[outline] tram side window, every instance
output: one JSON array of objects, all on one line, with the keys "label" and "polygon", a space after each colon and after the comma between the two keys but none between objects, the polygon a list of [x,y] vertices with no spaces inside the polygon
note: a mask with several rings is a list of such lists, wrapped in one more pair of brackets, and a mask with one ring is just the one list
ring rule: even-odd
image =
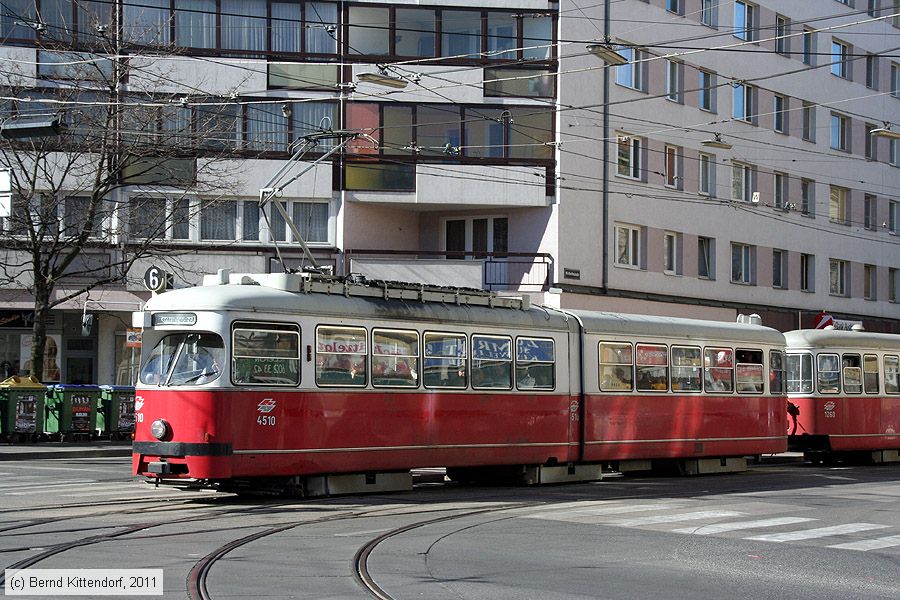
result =
[{"label": "tram side window", "polygon": [[734,375],[734,354],[732,349],[728,348],[716,348],[706,347],[704,355],[704,384],[707,392],[732,392],[734,387],[733,381]]},{"label": "tram side window", "polygon": [[443,333],[424,333],[424,366],[423,381],[426,388],[465,388],[467,384],[467,347],[465,334]]},{"label": "tram side window", "polygon": [[419,332],[404,330],[374,329],[372,333],[372,386],[377,387],[417,387],[418,383],[419,349]]},{"label": "tram side window", "polygon": [[735,373],[736,383],[736,391],[739,393],[747,393],[756,394],[764,392],[764,377],[763,352],[759,350],[738,349],[735,353],[736,363]]},{"label": "tram side window", "polygon": [[819,354],[817,357],[818,392],[825,394],[835,394],[840,392],[840,361],[837,354]]},{"label": "tram side window", "polygon": [[627,343],[615,343],[599,342],[600,390],[605,391],[631,391],[633,387],[633,354],[631,345]]},{"label": "tram side window", "polygon": [[864,390],[866,394],[878,394],[880,391],[880,381],[879,364],[877,355],[868,354],[863,357],[863,368]]},{"label": "tram side window", "polygon": [[328,326],[319,326],[316,331],[316,384],[324,386],[349,386],[362,387],[366,385],[367,336],[365,328]]},{"label": "tram side window", "polygon": [[517,388],[521,390],[553,390],[555,386],[555,347],[552,339],[518,337],[516,341],[516,374]]},{"label": "tram side window", "polygon": [[472,353],[472,387],[476,389],[512,389],[512,340],[508,337],[481,335],[471,335]]},{"label": "tram side window", "polygon": [[702,367],[702,356],[700,347],[683,347],[673,346],[671,350],[672,356],[672,391],[702,392],[702,381],[701,377]]},{"label": "tram side window", "polygon": [[862,393],[862,371],[859,355],[843,354],[842,359],[843,390],[847,394],[858,394]]},{"label": "tram side window", "polygon": [[636,351],[637,391],[666,391],[668,387],[668,353],[666,345],[644,344],[636,344]]},{"label": "tram side window", "polygon": [[296,326],[254,323],[239,323],[233,328],[232,337],[233,342],[232,379],[235,384],[240,385],[256,384],[294,386],[300,382],[300,333]]},{"label": "tram side window", "polygon": [[785,356],[783,352],[779,351],[770,351],[770,359],[769,363],[770,369],[770,394],[782,394],[785,390],[784,386],[785,378]]},{"label": "tram side window", "polygon": [[808,353],[801,354],[788,354],[786,358],[787,370],[787,389],[788,393],[812,393],[814,388],[813,385],[813,366],[812,355]]},{"label": "tram side window", "polygon": [[885,392],[888,394],[900,394],[900,357],[893,355],[884,355],[884,362]]}]

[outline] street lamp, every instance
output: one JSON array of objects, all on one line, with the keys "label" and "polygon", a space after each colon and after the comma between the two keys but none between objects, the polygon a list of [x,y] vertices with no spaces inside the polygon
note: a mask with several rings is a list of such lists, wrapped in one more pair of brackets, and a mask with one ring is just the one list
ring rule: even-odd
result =
[{"label": "street lamp", "polygon": [[586,45],[586,50],[590,53],[602,59],[610,66],[619,66],[629,63],[628,59],[621,55],[612,46],[608,40],[604,42],[594,42]]},{"label": "street lamp", "polygon": [[892,130],[889,123],[885,122],[884,126],[879,128],[872,129],[869,133],[873,136],[882,137],[893,140],[900,139],[900,132]]},{"label": "street lamp", "polygon": [[729,143],[724,141],[719,133],[715,133],[713,139],[709,139],[701,141],[701,145],[706,147],[710,147],[722,149],[730,149],[734,146]]}]

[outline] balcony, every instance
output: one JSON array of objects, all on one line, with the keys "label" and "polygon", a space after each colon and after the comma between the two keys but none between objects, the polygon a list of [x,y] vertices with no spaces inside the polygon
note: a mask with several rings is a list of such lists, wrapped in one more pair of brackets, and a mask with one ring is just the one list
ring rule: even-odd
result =
[{"label": "balcony", "polygon": [[343,273],[360,273],[371,279],[382,279],[458,287],[478,288],[493,291],[538,292],[548,291],[553,265],[553,257],[548,253],[414,251],[353,249],[344,251],[342,263]]}]

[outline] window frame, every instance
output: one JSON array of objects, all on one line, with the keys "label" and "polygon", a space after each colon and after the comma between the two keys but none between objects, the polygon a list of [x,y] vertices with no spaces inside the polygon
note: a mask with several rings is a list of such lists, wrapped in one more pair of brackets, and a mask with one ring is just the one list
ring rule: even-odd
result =
[{"label": "window frame", "polygon": [[[469,367],[469,357],[468,353],[469,345],[469,336],[464,332],[426,330],[422,336],[423,351],[422,354],[422,385],[424,389],[451,390],[464,390],[468,388],[470,380]],[[430,358],[436,360],[441,360],[462,359],[463,369],[463,381],[461,385],[430,385],[426,376],[429,366],[426,361]],[[462,358],[458,354],[454,357],[448,356],[429,356],[427,351],[429,338],[431,336],[443,336],[445,339],[449,337],[455,338],[462,341],[462,343],[457,342],[457,348],[462,348],[463,352]],[[457,374],[460,368],[457,366]]]},{"label": "window frame", "polygon": [[[513,337],[495,334],[473,333],[469,336],[470,340],[470,368],[471,385],[472,389],[485,390],[498,390],[507,391],[513,389],[513,382],[515,373],[513,351]],[[476,383],[476,361],[487,362],[487,361],[507,363],[506,373],[508,376],[508,382],[506,386],[498,385],[489,385],[482,382]],[[480,340],[501,340],[507,342],[508,354],[508,359],[498,358],[493,359],[479,358],[476,357],[476,339]],[[483,365],[478,367],[479,373]]]},{"label": "window frame", "polygon": [[831,66],[830,70],[831,74],[843,79],[852,80],[850,56],[852,53],[852,45],[836,38],[832,38],[831,49]]},{"label": "window frame", "polygon": [[[739,242],[731,242],[731,283],[741,285],[753,285],[755,280],[754,255],[755,246]],[[740,252],[740,269],[739,278],[736,278],[735,264],[736,251]]]},{"label": "window frame", "polygon": [[[231,325],[229,356],[230,363],[229,374],[231,384],[235,386],[251,386],[258,387],[262,385],[274,387],[299,387],[303,382],[302,370],[303,364],[301,359],[302,337],[302,330],[299,324],[280,322],[235,320]],[[295,383],[277,383],[237,380],[236,375],[238,359],[250,359],[255,360],[267,359],[256,354],[245,356],[238,356],[236,352],[237,344],[235,340],[235,336],[238,330],[245,331],[259,331],[278,335],[295,334],[297,341],[297,358],[291,358],[276,356],[268,358],[273,359],[296,360],[297,379]]]},{"label": "window frame", "polygon": [[[371,387],[376,388],[387,388],[416,389],[420,387],[421,379],[419,368],[421,364],[421,336],[417,330],[412,329],[373,327],[371,331],[370,351]],[[408,368],[412,381],[412,385],[398,383],[394,382],[386,383],[378,380],[388,378],[380,375],[376,376],[376,357],[389,357],[401,359],[413,359],[413,368],[409,368],[409,361],[404,361]],[[401,354],[387,354],[376,352],[376,335],[382,335],[391,333],[410,334],[415,335],[415,355]]]},{"label": "window frame", "polygon": [[[701,346],[683,345],[673,345],[670,348],[671,391],[681,393],[703,393],[703,351]],[[696,350],[697,356],[697,364],[683,365],[677,363],[676,356],[677,352],[684,350]],[[689,370],[697,376],[678,377],[679,381],[676,384],[676,371],[680,373],[683,370]],[[686,380],[696,381],[696,387],[682,387],[682,382]]]},{"label": "window frame", "polygon": [[839,297],[849,297],[849,261],[835,258],[829,258],[829,295]]},{"label": "window frame", "polygon": [[[842,364],[840,356],[836,353],[817,353],[815,359],[815,371],[816,393],[821,394],[835,395],[841,393],[841,374]],[[837,371],[822,369],[822,359],[833,358]],[[832,378],[836,385],[833,389],[830,387],[824,389],[823,382],[823,373],[834,373],[834,377],[828,379],[825,383],[831,382]]]},{"label": "window frame", "polygon": [[[514,378],[516,382],[516,389],[521,391],[540,392],[551,392],[556,390],[557,383],[555,341],[553,338],[530,336],[515,336],[515,369]],[[550,365],[551,381],[549,385],[538,385],[536,380],[534,385],[530,387],[523,386],[519,371],[522,363],[526,363],[526,368],[530,368],[533,365]],[[520,342],[529,340],[539,342],[549,342],[553,356],[550,361],[540,360],[522,360],[520,352]]]},{"label": "window frame", "polygon": [[[636,342],[634,349],[634,358],[635,374],[634,383],[636,392],[665,393],[669,392],[669,385],[670,363],[668,349],[668,345],[664,343],[652,342]],[[665,370],[665,387],[659,387],[658,376],[655,381],[651,381],[648,376],[646,386],[642,388],[641,379],[642,371],[647,372],[661,368]],[[661,351],[665,356],[665,364],[649,362],[640,362],[641,351],[642,347],[646,351],[658,355]]]},{"label": "window frame", "polygon": [[[809,394],[814,393],[816,383],[815,372],[815,361],[812,352],[787,352],[785,358],[786,383],[785,388],[787,394]],[[799,368],[797,373],[798,379],[791,379],[791,375],[795,373],[792,367],[795,362]]]},{"label": "window frame", "polygon": [[[632,342],[612,341],[599,340],[597,348],[598,354],[598,389],[602,392],[629,392],[634,391],[635,382],[634,359],[634,348]],[[607,356],[622,359],[622,353],[623,349],[627,349],[627,361],[613,362],[603,359]],[[627,382],[617,376],[613,379],[616,369],[622,369],[623,375],[627,372],[628,378]],[[623,384],[627,383],[627,387],[613,385],[614,379]],[[604,352],[608,347],[611,352]]]},{"label": "window frame", "polygon": [[[329,388],[336,387],[366,388],[369,380],[368,374],[370,362],[369,357],[370,353],[368,348],[369,332],[367,328],[363,326],[334,324],[321,323],[316,325],[314,332],[314,361],[315,369],[314,380],[317,387]],[[326,351],[320,350],[320,334],[321,330],[354,331],[359,335],[366,347],[362,352],[352,352]],[[326,368],[325,364],[320,365],[320,355],[329,356],[347,355],[347,361],[350,365],[348,373],[351,377],[349,382],[345,381],[323,382],[321,377]],[[357,377],[353,370],[358,365],[358,361],[354,364],[351,356],[362,356],[363,364],[363,375],[361,381],[356,381]]]},{"label": "window frame", "polygon": [[[614,225],[615,229],[615,238],[616,246],[615,265],[619,267],[640,270],[642,267],[642,249],[641,251],[643,233],[641,227],[627,224],[618,223]],[[627,231],[628,235],[625,249],[627,254],[626,258],[627,262],[620,262],[619,252],[621,235],[622,231]]]}]

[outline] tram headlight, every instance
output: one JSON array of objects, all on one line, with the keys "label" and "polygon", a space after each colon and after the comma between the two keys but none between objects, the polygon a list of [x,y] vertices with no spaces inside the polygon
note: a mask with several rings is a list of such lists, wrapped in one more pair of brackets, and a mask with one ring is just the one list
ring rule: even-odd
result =
[{"label": "tram headlight", "polygon": [[152,422],[150,426],[150,432],[152,436],[159,440],[162,440],[167,437],[170,432],[170,426],[164,419],[159,419]]}]

